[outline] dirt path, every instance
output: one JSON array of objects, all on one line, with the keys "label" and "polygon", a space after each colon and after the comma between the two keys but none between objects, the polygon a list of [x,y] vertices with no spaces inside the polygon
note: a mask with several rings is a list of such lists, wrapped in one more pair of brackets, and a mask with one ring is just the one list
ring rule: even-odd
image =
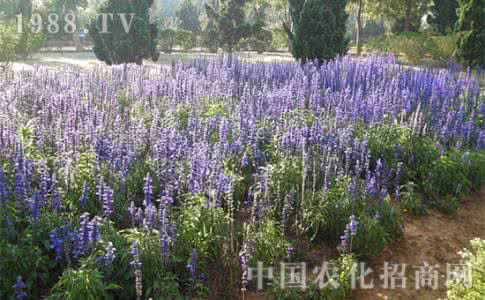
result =
[{"label": "dirt path", "polygon": [[[428,216],[420,217],[405,216],[405,229],[404,238],[394,244],[377,258],[370,263],[370,267],[376,274],[369,275],[367,283],[373,276],[376,286],[382,286],[382,281],[379,276],[383,271],[384,262],[403,264],[407,264],[406,276],[408,280],[406,289],[392,289],[377,288],[370,290],[355,290],[352,295],[352,299],[361,300],[379,300],[383,299],[396,300],[404,299],[425,300],[446,299],[446,289],[445,285],[447,270],[447,263],[454,264],[461,262],[458,252],[469,245],[469,241],[477,237],[485,239],[485,190],[471,196],[464,198],[456,216],[448,216],[430,209]],[[439,286],[437,290],[427,289],[416,290],[415,285],[415,273],[418,269],[413,268],[413,266],[423,266],[425,261],[431,265],[439,265]]]}]

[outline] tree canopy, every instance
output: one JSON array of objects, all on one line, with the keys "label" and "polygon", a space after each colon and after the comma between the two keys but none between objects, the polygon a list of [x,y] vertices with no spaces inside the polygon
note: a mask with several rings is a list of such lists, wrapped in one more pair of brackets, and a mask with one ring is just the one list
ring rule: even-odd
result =
[{"label": "tree canopy", "polygon": [[346,32],[346,21],[348,16],[345,10],[347,1],[331,0],[308,0],[304,1],[296,0],[290,0],[290,12],[293,23],[293,29],[285,27],[292,44],[292,53],[296,59],[300,59],[304,61],[308,59],[316,59],[322,62],[325,60],[331,59],[338,55],[345,54],[347,50],[348,40],[345,36]]},{"label": "tree canopy", "polygon": [[457,56],[462,63],[468,66],[476,66],[478,65],[485,66],[485,0],[459,0],[458,19],[456,29],[459,33]]},{"label": "tree canopy", "polygon": [[[109,65],[113,64],[130,63],[142,64],[143,59],[151,58],[155,61],[158,60],[159,54],[156,48],[156,42],[158,31],[156,24],[150,23],[149,12],[149,8],[153,4],[153,0],[140,0],[136,1],[124,0],[110,0],[101,8],[100,13],[110,13],[114,14],[113,19],[107,17],[107,28],[103,28],[103,18],[97,18],[92,21],[89,28],[89,32],[94,42],[94,46],[93,50],[97,58],[105,62]],[[126,17],[124,21],[118,14],[124,13]]]}]

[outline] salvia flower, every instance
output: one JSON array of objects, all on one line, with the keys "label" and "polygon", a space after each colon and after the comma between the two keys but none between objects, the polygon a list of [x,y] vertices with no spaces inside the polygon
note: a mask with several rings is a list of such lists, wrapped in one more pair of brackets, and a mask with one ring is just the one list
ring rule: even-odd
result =
[{"label": "salvia flower", "polygon": [[354,214],[349,217],[350,222],[347,224],[343,234],[340,239],[341,239],[341,245],[340,247],[343,252],[351,252],[352,250],[352,238],[357,235],[358,227],[358,223]]},{"label": "salvia flower", "polygon": [[98,263],[99,263],[105,266],[111,266],[116,256],[115,254],[116,248],[114,248],[112,242],[108,242],[106,247],[105,250],[105,255],[102,256],[97,259]]},{"label": "salvia flower", "polygon": [[23,280],[22,276],[18,276],[16,281],[14,285],[11,287],[14,289],[15,293],[16,299],[21,300],[25,298],[26,298],[27,295],[25,291],[24,290],[26,286]]},{"label": "salvia flower", "polygon": [[63,251],[64,243],[63,239],[60,237],[58,235],[57,229],[55,229],[51,231],[49,235],[50,237],[50,248],[54,250],[56,254],[56,260],[61,260]]},{"label": "salvia flower", "polygon": [[192,250],[191,259],[187,267],[191,275],[192,281],[195,282],[197,278],[196,268],[198,255],[197,251],[195,248]]},{"label": "salvia flower", "polygon": [[128,213],[132,223],[132,226],[135,226],[135,221],[137,210],[136,205],[135,207],[134,201],[131,201],[131,203],[129,207],[128,208]]},{"label": "salvia flower", "polygon": [[38,221],[40,204],[40,197],[39,192],[35,192],[33,196],[31,207],[31,211],[32,217],[35,223]]},{"label": "salvia flower", "polygon": [[142,267],[142,263],[140,260],[139,254],[138,243],[139,242],[135,241],[131,244],[131,248],[130,253],[132,256],[132,260],[130,263],[131,266],[136,269],[140,269]]},{"label": "salvia flower", "polygon": [[152,186],[152,182],[151,178],[149,174],[147,174],[144,180],[145,181],[144,186],[144,206],[147,207],[151,203],[152,199],[153,190]]},{"label": "salvia flower", "polygon": [[138,246],[138,242],[134,241],[131,246],[131,250],[130,252],[132,256],[133,260],[129,264],[136,270],[134,271],[135,277],[135,283],[137,299],[141,299],[143,293],[142,278],[142,273],[141,271],[142,263],[140,260]]},{"label": "salvia flower", "polygon": [[113,191],[110,187],[106,186],[105,186],[103,190],[104,190],[103,201],[103,206],[104,216],[109,218],[112,215],[113,211]]},{"label": "salvia flower", "polygon": [[150,231],[154,230],[157,211],[155,207],[152,203],[149,203],[149,205],[145,207],[144,217],[143,224],[146,229]]},{"label": "salvia flower", "polygon": [[249,249],[246,242],[244,242],[241,250],[239,254],[240,264],[242,273],[241,276],[241,281],[242,287],[241,285],[241,290],[243,293],[247,290],[249,270]]},{"label": "salvia flower", "polygon": [[287,249],[287,253],[290,258],[293,254],[295,250],[292,246],[288,246]]},{"label": "salvia flower", "polygon": [[87,213],[82,214],[80,218],[80,222],[79,237],[80,237],[79,244],[79,250],[80,254],[84,254],[85,250],[90,244],[90,234],[91,226],[89,218],[89,213],[85,212]]},{"label": "salvia flower", "polygon": [[82,193],[80,198],[79,201],[79,207],[83,209],[86,205],[88,196],[88,186],[86,182],[87,181],[84,181],[82,189]]}]

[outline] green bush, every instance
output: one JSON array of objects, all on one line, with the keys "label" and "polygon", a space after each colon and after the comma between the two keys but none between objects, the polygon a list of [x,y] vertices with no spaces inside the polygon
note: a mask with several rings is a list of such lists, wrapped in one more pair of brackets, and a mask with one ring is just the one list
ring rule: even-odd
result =
[{"label": "green bush", "polygon": [[460,0],[458,11],[457,9],[458,19],[455,30],[459,33],[457,44],[457,56],[460,61],[467,66],[485,66],[485,0]]},{"label": "green bush", "polygon": [[414,182],[409,182],[402,186],[399,201],[400,199],[400,206],[403,211],[412,213],[414,215],[418,215],[422,216],[427,214],[427,209],[423,202],[421,194],[417,191],[418,187]]},{"label": "green bush", "polygon": [[456,44],[459,37],[455,34],[450,34],[445,36],[436,36],[432,37],[432,47],[429,48],[429,54],[432,61],[436,63],[440,66],[446,66],[454,57],[457,48]]},{"label": "green bush", "polygon": [[485,240],[477,239],[471,240],[471,249],[465,249],[461,254],[465,263],[471,271],[471,281],[469,286],[463,282],[453,281],[449,283],[447,295],[449,300],[481,300],[485,294]]},{"label": "green bush", "polygon": [[176,270],[181,273],[186,271],[186,261],[190,254],[185,254],[177,257],[172,253],[166,266],[164,263],[163,258],[160,252],[160,241],[159,234],[155,231],[150,233],[146,231],[134,229],[121,231],[120,233],[111,233],[110,237],[115,248],[117,249],[115,262],[113,264],[117,267],[104,271],[111,280],[125,289],[114,291],[117,299],[134,299],[135,283],[134,271],[129,264],[133,260],[130,250],[130,245],[137,240],[140,255],[140,259],[143,264],[142,270],[143,280],[143,294],[144,299],[166,297],[170,299],[177,299],[180,295],[181,287],[179,281],[188,281],[189,274],[186,278],[179,278],[171,271]]},{"label": "green bush", "polygon": [[458,151],[451,151],[444,155],[432,163],[427,180],[425,188],[428,193],[437,197],[449,195],[459,196],[468,192],[471,185],[466,175],[466,165],[462,153]]},{"label": "green bush", "polygon": [[0,24],[0,63],[6,66],[15,59],[15,54],[16,46],[18,42],[18,37],[16,33],[16,27],[12,24],[7,23],[2,21]]},{"label": "green bush", "polygon": [[248,46],[251,50],[255,51],[260,54],[270,49],[272,42],[273,39],[272,32],[268,30],[262,29],[254,33],[248,38],[243,40],[239,43],[238,48],[243,49],[248,48]]},{"label": "green bush", "polygon": [[196,46],[196,38],[195,34],[190,31],[184,30],[178,30],[175,35],[176,44],[180,46],[186,51],[190,50]]},{"label": "green bush", "polygon": [[15,49],[17,55],[24,59],[30,58],[33,54],[39,50],[45,41],[45,37],[43,33],[36,33],[32,32],[29,26],[25,26],[23,33],[19,35],[18,42]]},{"label": "green bush", "polygon": [[[15,211],[14,207],[9,208],[9,221],[13,223],[10,228],[1,227],[0,232],[0,263],[0,299],[9,299],[8,297],[12,292],[12,286],[18,276],[23,276],[26,286],[26,292],[34,299],[40,299],[45,292],[45,288],[53,286],[61,273],[64,262],[56,260],[54,254],[50,248],[50,242],[46,238],[53,229],[63,225],[65,221],[61,216],[54,213],[46,213],[42,211],[39,214],[39,219],[37,223],[26,223],[26,216]],[[0,220],[1,224],[5,224],[4,216],[0,216]]]},{"label": "green bush", "polygon": [[273,50],[288,49],[288,37],[287,33],[280,29],[274,29],[272,33],[272,37],[271,48]]},{"label": "green bush", "polygon": [[326,194],[320,193],[315,198],[305,202],[303,208],[303,220],[312,239],[316,238],[319,240],[337,242],[344,231],[349,219],[348,219],[352,212],[352,201],[347,191],[348,180],[344,178],[341,182],[337,182]]},{"label": "green bush", "polygon": [[456,214],[457,211],[459,207],[459,202],[457,196],[447,195],[438,198],[433,202],[433,206],[438,210],[446,214],[452,215]]},{"label": "green bush", "polygon": [[168,28],[169,29],[162,30],[159,35],[161,50],[166,53],[171,53],[176,42],[176,31],[172,29]]},{"label": "green bush", "polygon": [[267,265],[275,265],[284,259],[287,254],[289,244],[277,223],[268,216],[258,227],[253,230],[248,227],[248,238],[255,240],[255,255],[251,258],[255,261],[260,261]]},{"label": "green bush", "polygon": [[82,268],[78,270],[68,269],[65,270],[59,280],[53,288],[50,295],[45,299],[51,300],[64,299],[71,300],[84,299],[88,300],[105,299],[114,299],[114,297],[109,293],[111,290],[121,288],[114,284],[107,284],[104,282],[103,275],[98,269]]},{"label": "green bush", "polygon": [[442,36],[435,36],[429,33],[406,33],[398,35],[392,35],[379,37],[369,40],[365,46],[366,50],[371,52],[386,53],[393,53],[398,56],[404,56],[407,61],[412,64],[422,64],[429,63],[440,66],[444,66],[454,58],[456,47],[457,36],[453,34]]}]

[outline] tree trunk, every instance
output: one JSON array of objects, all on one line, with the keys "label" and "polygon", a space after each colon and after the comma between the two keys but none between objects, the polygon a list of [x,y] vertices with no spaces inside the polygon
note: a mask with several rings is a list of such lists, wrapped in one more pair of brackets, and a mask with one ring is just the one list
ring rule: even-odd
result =
[{"label": "tree trunk", "polygon": [[361,20],[362,14],[363,4],[363,0],[359,0],[358,2],[357,19],[357,23],[356,42],[357,52],[357,56],[360,56],[362,51],[361,39],[362,25],[362,18]]},{"label": "tree trunk", "polygon": [[85,50],[84,49],[82,46],[80,38],[80,32],[79,23],[78,16],[79,18],[78,10],[77,6],[74,5],[73,9],[72,7],[72,12],[75,18],[75,29],[73,33],[73,42],[77,52],[81,52]]},{"label": "tree trunk", "polygon": [[406,1],[405,21],[404,24],[404,32],[410,32],[411,30],[411,17],[412,19],[411,13],[412,9],[412,5],[411,1]]}]

